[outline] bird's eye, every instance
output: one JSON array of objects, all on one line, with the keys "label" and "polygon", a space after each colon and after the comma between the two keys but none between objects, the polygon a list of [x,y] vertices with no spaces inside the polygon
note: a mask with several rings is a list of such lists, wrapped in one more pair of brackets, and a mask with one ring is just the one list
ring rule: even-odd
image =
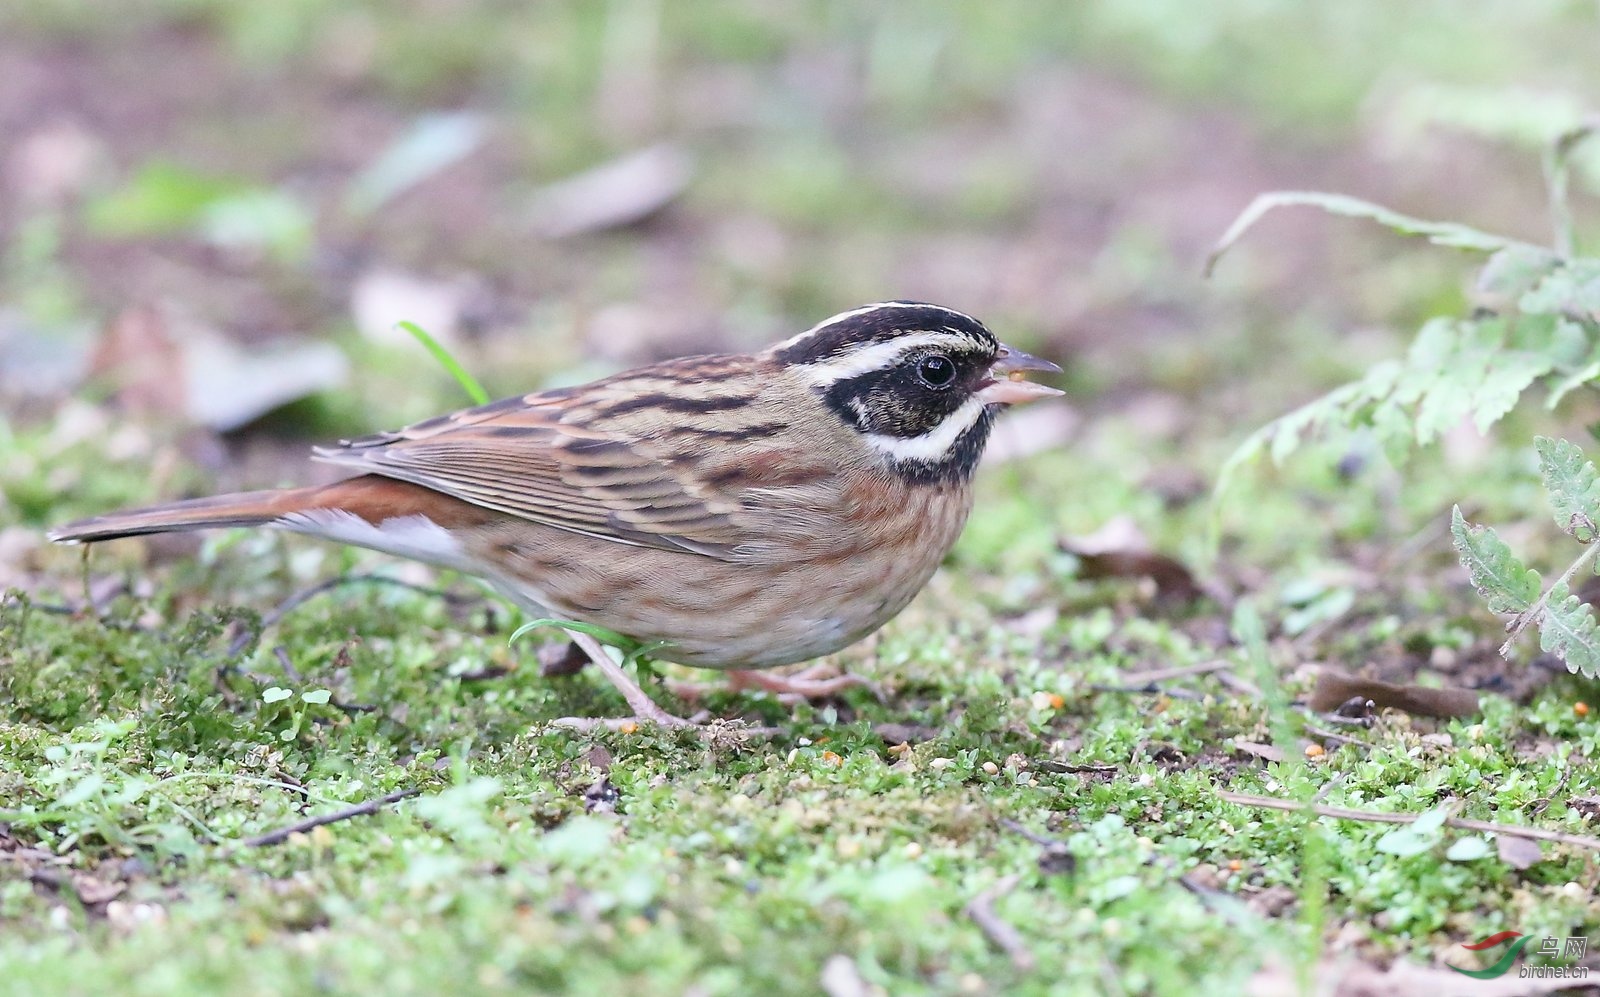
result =
[{"label": "bird's eye", "polygon": [[923,382],[931,387],[940,388],[948,386],[955,377],[956,371],[954,363],[947,356],[936,354],[922,358],[918,365],[918,373]]}]

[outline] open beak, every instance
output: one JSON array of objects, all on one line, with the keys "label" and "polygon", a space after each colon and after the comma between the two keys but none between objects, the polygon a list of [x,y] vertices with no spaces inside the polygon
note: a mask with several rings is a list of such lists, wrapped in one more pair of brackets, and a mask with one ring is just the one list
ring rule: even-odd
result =
[{"label": "open beak", "polygon": [[1061,368],[1055,364],[1001,344],[999,353],[990,370],[991,381],[977,391],[977,397],[987,404],[1018,404],[1034,400],[1063,394],[1061,390],[1024,379],[1026,372],[1061,373]]}]

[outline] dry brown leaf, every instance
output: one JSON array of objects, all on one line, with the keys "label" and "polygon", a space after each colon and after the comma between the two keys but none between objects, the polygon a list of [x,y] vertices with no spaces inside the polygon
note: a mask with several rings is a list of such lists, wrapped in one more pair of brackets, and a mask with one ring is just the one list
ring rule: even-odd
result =
[{"label": "dry brown leaf", "polygon": [[1321,669],[1308,706],[1316,713],[1332,713],[1354,697],[1369,700],[1378,708],[1392,708],[1416,715],[1444,718],[1468,717],[1480,714],[1478,694],[1472,690],[1448,687],[1442,688],[1394,684],[1342,673],[1329,669]]},{"label": "dry brown leaf", "polygon": [[119,407],[140,417],[199,425],[219,433],[234,430],[285,404],[344,383],[349,365],[341,350],[329,343],[304,342],[246,351],[210,328],[188,325],[176,329],[172,315],[154,305],[136,304],[124,309],[108,323],[90,358],[89,376],[110,386]]},{"label": "dry brown leaf", "polygon": [[469,281],[432,279],[394,269],[376,268],[363,273],[351,284],[350,307],[355,325],[365,339],[398,347],[416,347],[411,335],[398,325],[410,321],[420,327],[439,343],[449,346],[458,344],[475,292]]},{"label": "dry brown leaf", "polygon": [[93,906],[107,902],[121,895],[128,888],[125,882],[109,882],[87,875],[79,875],[72,878],[74,889],[82,903],[87,906]]},{"label": "dry brown leaf", "polygon": [[1498,857],[1510,867],[1517,870],[1524,870],[1542,860],[1543,856],[1538,842],[1525,838],[1502,835],[1495,838]]},{"label": "dry brown leaf", "polygon": [[1269,762],[1283,762],[1286,756],[1284,752],[1279,748],[1273,745],[1236,739],[1232,742],[1235,750],[1241,753],[1257,757]]},{"label": "dry brown leaf", "polygon": [[1257,913],[1266,917],[1280,917],[1297,903],[1299,897],[1296,891],[1285,885],[1276,884],[1247,897],[1246,903],[1249,908]]},{"label": "dry brown leaf", "polygon": [[544,235],[555,238],[615,228],[643,221],[666,207],[686,189],[693,174],[693,159],[686,149],[673,143],[664,143],[633,152],[541,189],[535,196],[532,207],[532,225]]},{"label": "dry brown leaf", "polygon": [[88,369],[88,378],[110,385],[117,403],[123,410],[138,416],[178,420],[186,413],[185,364],[183,354],[170,331],[167,319],[161,310],[151,304],[139,303],[126,307],[109,321],[91,352]]},{"label": "dry brown leaf", "polygon": [[1077,557],[1081,564],[1080,576],[1087,579],[1145,577],[1152,579],[1160,596],[1185,601],[1197,599],[1203,592],[1189,569],[1175,558],[1152,551],[1148,541],[1131,517],[1117,515],[1094,533],[1085,536],[1065,538],[1059,544],[1061,550]]}]

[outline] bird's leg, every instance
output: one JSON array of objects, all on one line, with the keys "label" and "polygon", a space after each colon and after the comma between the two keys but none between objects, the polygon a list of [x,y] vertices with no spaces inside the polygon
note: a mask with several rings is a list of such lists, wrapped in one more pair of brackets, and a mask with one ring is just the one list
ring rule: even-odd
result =
[{"label": "bird's leg", "polygon": [[554,721],[554,725],[579,730],[591,730],[597,727],[619,728],[631,723],[650,722],[665,728],[693,726],[692,722],[668,713],[655,703],[619,664],[615,662],[595,638],[585,633],[574,631],[570,633],[571,641],[580,648],[623,696],[634,713],[634,717],[615,720],[584,718],[562,718]]}]

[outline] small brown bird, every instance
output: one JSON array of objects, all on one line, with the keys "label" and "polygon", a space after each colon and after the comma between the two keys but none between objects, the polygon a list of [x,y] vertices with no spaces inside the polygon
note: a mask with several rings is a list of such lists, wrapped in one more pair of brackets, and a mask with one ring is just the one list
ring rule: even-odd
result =
[{"label": "small brown bird", "polygon": [[[1001,407],[1061,393],[1022,379],[1024,371],[1059,373],[1058,366],[1002,345],[978,320],[942,306],[899,301],[857,307],[755,355],[713,355],[662,362],[581,385],[510,398],[316,451],[314,457],[360,473],[334,484],[195,499],[79,520],[51,533],[56,542],[84,543],[152,533],[243,526],[268,526],[382,551],[482,577],[532,613],[594,624],[658,647],[655,657],[709,669],[761,669],[808,660],[848,646],[875,631],[909,604],[958,538],[973,503],[971,480]],[[652,701],[592,638],[572,635],[627,699],[639,719],[681,725]],[[816,692],[819,686],[764,677],[763,687]]]}]

